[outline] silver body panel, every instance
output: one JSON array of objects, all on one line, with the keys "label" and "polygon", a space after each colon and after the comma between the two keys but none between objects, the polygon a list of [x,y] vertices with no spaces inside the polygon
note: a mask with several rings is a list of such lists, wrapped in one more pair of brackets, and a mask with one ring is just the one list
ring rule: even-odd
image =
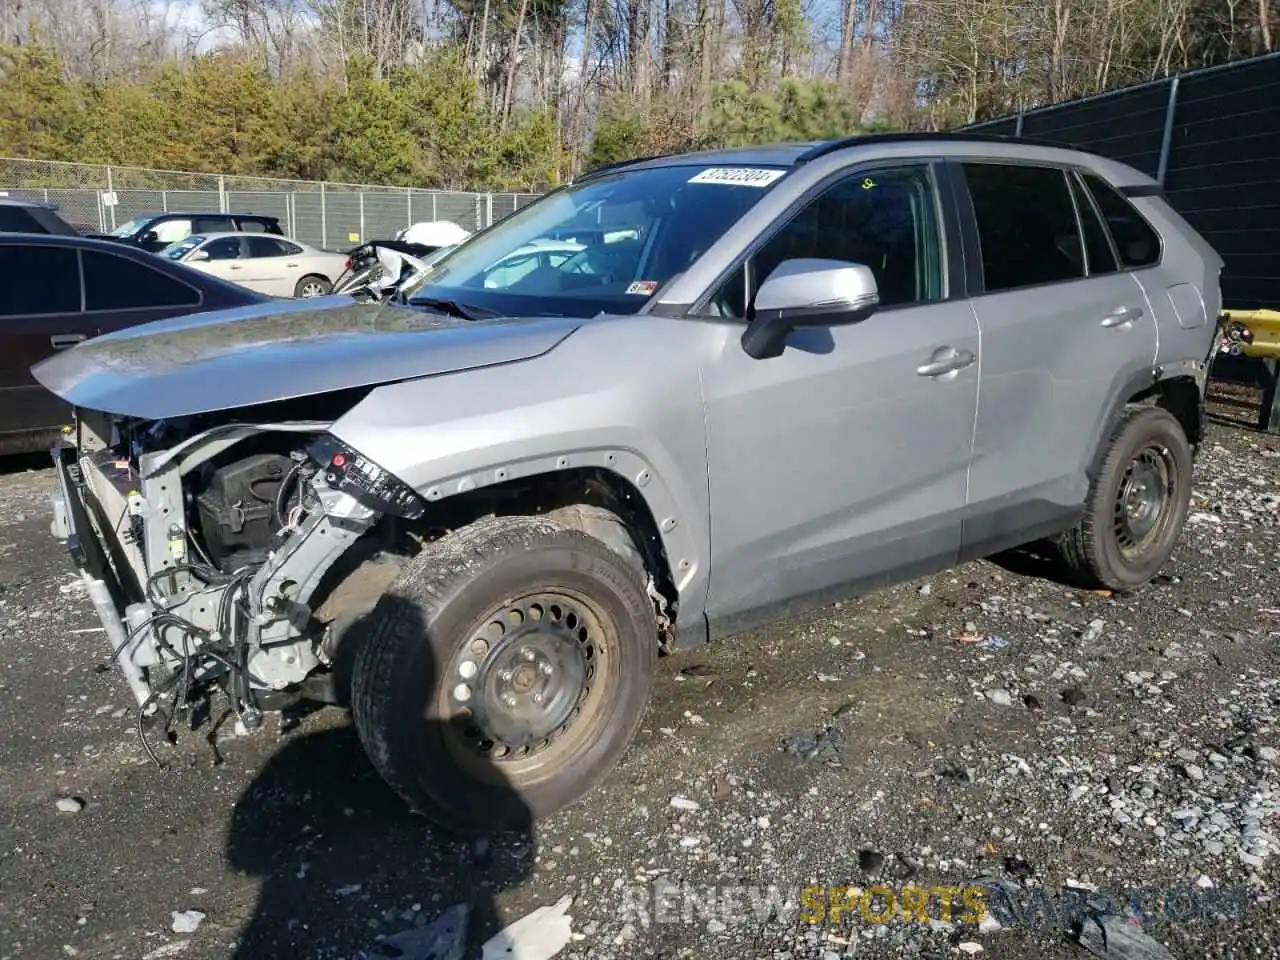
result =
[{"label": "silver body panel", "polygon": [[[836,150],[793,168],[730,230],[632,316],[461,321],[396,306],[282,305],[157,323],[79,345],[35,369],[41,383],[78,406],[148,418],[167,418],[371,386],[327,431],[410,486],[430,504],[498,484],[585,466],[612,472],[639,494],[655,520],[679,600],[679,629],[695,634],[744,626],[764,610],[785,611],[979,554],[987,545],[1066,523],[1084,504],[1096,455],[1125,399],[1167,376],[1192,377],[1201,392],[1217,312],[1220,257],[1160,200],[1142,197],[1134,202],[1163,238],[1163,260],[1155,267],[997,293],[964,295],[962,245],[948,242],[947,295],[938,302],[879,310],[863,322],[795,330],[778,357],[754,360],[741,349],[745,321],[687,316],[759,241],[826,184],[886,161],[1008,160],[1093,170],[1118,187],[1152,187],[1152,180],[1126,166],[1074,151],[1015,144],[885,142]],[[311,531],[296,531],[258,587],[287,578],[307,583]],[[651,161],[645,164],[790,163],[804,148],[790,146]],[[1119,326],[1101,323],[1116,308],[1133,309],[1137,319]],[[938,375],[929,366],[954,355],[970,360]],[[261,628],[288,635],[279,617]]]}]

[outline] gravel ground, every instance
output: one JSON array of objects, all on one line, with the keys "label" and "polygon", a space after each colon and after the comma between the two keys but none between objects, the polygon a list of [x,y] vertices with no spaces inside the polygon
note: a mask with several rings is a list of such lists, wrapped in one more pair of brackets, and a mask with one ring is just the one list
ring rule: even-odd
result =
[{"label": "gravel ground", "polygon": [[[1280,440],[1232,425],[1249,411],[1222,406],[1198,466],[1192,513],[1178,553],[1154,585],[1125,598],[1067,588],[1029,551],[974,564],[663,661],[647,725],[617,771],[583,802],[518,836],[468,837],[446,834],[405,811],[369,767],[342,710],[270,718],[261,731],[241,736],[219,715],[168,743],[152,736],[165,770],[156,769],[139,746],[123,681],[94,671],[106,644],[46,523],[49,471],[12,462],[0,480],[0,771],[0,958],[77,956],[89,958],[367,958],[398,955],[382,939],[408,931],[401,957],[427,960],[426,935],[446,908],[467,904],[472,949],[506,922],[570,896],[573,937],[560,958],[928,956],[1087,957],[1066,933],[1073,921],[1141,903],[1145,920],[1109,926],[1113,956],[1137,957],[1135,942],[1182,958],[1280,955],[1272,898],[1280,855],[1280,695],[1276,640],[1280,633]],[[980,927],[963,890],[989,906]],[[957,888],[947,921],[939,888]]]}]

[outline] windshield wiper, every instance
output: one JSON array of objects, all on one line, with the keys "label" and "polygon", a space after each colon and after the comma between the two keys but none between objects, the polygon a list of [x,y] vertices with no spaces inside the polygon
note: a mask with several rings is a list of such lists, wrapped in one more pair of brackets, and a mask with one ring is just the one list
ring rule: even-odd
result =
[{"label": "windshield wiper", "polygon": [[496,311],[467,304],[463,304],[451,299],[426,297],[414,297],[409,300],[410,306],[422,306],[464,319],[474,321],[502,315]]}]

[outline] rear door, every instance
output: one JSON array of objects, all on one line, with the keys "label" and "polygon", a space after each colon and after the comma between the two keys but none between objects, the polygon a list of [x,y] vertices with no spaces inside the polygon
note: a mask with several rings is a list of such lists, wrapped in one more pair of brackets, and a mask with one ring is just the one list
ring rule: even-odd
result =
[{"label": "rear door", "polygon": [[242,243],[247,255],[241,263],[243,270],[237,281],[261,293],[276,296],[292,296],[297,281],[303,274],[302,265],[296,255],[302,249],[266,234],[243,237]]},{"label": "rear door", "polygon": [[82,312],[80,268],[76,248],[0,241],[0,284],[0,434],[56,427],[67,421],[70,407],[38,384],[30,372],[31,365],[98,333],[95,323]]},{"label": "rear door", "polygon": [[1092,205],[1086,203],[1075,178],[1065,167],[995,160],[959,164],[959,190],[972,203],[968,246],[977,274],[973,303],[982,337],[981,383],[965,529],[965,557],[977,556],[1040,536],[1062,526],[1085,501],[1099,424],[1108,418],[1117,393],[1154,363],[1157,341],[1155,320],[1142,287],[1131,274],[1118,270],[1115,254]]}]

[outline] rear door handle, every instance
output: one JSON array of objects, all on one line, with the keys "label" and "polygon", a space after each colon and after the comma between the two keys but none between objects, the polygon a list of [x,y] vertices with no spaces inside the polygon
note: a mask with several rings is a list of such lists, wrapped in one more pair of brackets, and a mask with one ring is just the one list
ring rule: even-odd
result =
[{"label": "rear door handle", "polygon": [[296,263],[294,263],[290,262],[292,263],[287,263],[286,266],[290,268],[297,268],[299,265]]},{"label": "rear door handle", "polygon": [[965,350],[951,350],[950,354],[921,365],[916,368],[917,375],[928,377],[937,377],[966,368],[974,362],[976,358],[972,352]]},{"label": "rear door handle", "polygon": [[234,264],[230,264],[229,267],[230,270],[237,270],[244,269],[240,265]]},{"label": "rear door handle", "polygon": [[55,334],[50,337],[51,346],[55,349],[63,349],[68,348],[87,339],[85,334],[66,333],[68,334]]},{"label": "rear door handle", "polygon": [[1101,326],[1110,328],[1128,325],[1142,317],[1143,308],[1123,306],[1114,309],[1107,314],[1101,322]]}]

